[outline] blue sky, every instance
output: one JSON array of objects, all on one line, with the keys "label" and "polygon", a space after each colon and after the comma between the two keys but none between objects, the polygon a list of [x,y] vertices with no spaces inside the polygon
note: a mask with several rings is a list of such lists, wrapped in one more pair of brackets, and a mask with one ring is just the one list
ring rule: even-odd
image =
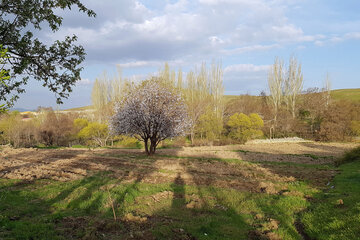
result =
[{"label": "blue sky", "polygon": [[[329,73],[333,89],[350,88],[360,88],[360,1],[356,0],[208,0],[137,1],[133,0],[88,0],[82,2],[97,13],[97,17],[93,20],[73,9],[72,11],[58,12],[65,18],[61,30],[55,33],[45,30],[39,33],[39,38],[49,42],[74,34],[78,36],[80,44],[84,46],[87,52],[87,58],[83,65],[82,79],[74,89],[69,98],[65,100],[60,109],[90,105],[91,88],[95,79],[105,71],[111,76],[120,65],[124,76],[138,79],[142,79],[158,70],[167,61],[174,70],[180,68],[185,72],[204,62],[211,63],[212,60],[221,60],[223,65],[225,93],[234,95],[247,93],[258,94],[263,90],[267,90],[267,71],[277,55],[287,61],[291,55],[295,55],[302,63],[304,78],[304,87],[322,87],[326,74]],[[52,106],[57,108],[55,96],[37,82],[31,81],[14,107],[34,109],[38,106]]]}]

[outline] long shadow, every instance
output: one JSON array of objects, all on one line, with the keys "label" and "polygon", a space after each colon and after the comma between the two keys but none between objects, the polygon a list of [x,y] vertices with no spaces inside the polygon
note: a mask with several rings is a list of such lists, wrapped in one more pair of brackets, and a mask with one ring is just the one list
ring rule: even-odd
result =
[{"label": "long shadow", "polygon": [[[94,225],[99,224],[92,231],[96,233],[95,238],[104,239],[101,235],[112,231],[128,237],[135,232],[147,232],[132,237],[136,239],[154,239],[151,233],[153,228],[163,224],[169,228],[171,232],[165,232],[164,239],[194,239],[206,236],[211,239],[218,239],[229,238],[235,234],[240,233],[238,239],[250,239],[254,237],[246,235],[256,228],[249,223],[249,216],[239,211],[235,206],[230,204],[228,197],[223,195],[225,191],[218,191],[223,189],[247,192],[240,186],[243,180],[251,177],[235,171],[237,167],[241,168],[241,165],[232,164],[213,159],[209,162],[204,162],[204,159],[190,158],[185,161],[181,161],[183,168],[183,172],[177,172],[173,181],[169,185],[169,189],[173,194],[169,208],[154,212],[154,216],[148,216],[148,222],[134,221],[130,222],[122,219],[127,212],[125,205],[129,199],[134,199],[138,194],[140,186],[145,178],[158,170],[156,166],[157,156],[148,160],[146,156],[135,154],[139,158],[131,158],[134,162],[138,161],[143,163],[134,164],[128,159],[121,159],[121,155],[117,156],[120,163],[116,164],[116,157],[101,163],[111,170],[107,173],[100,173],[72,182],[63,185],[53,197],[38,197],[39,204],[43,205],[48,214],[60,214],[58,222],[53,222],[56,227],[64,225],[64,217],[68,216],[85,217],[77,220],[83,221],[85,225],[92,221],[89,216],[97,218],[104,215],[106,224],[111,221],[112,211],[110,207],[104,210],[104,203],[109,193],[112,197],[118,219],[114,228],[105,227],[96,220]],[[274,206],[257,206],[262,212],[279,212],[273,217],[278,219],[292,235],[296,235],[292,228],[291,223],[287,223],[281,216],[286,216],[286,212],[274,204]],[[264,161],[264,163],[252,163],[260,166],[274,174],[281,176],[288,176],[286,170],[275,164],[269,164]],[[186,189],[193,189],[199,197],[198,205],[192,206],[186,199],[192,199]],[[226,167],[225,171],[229,171],[229,175],[223,171],[206,172],[208,164],[217,167]],[[85,159],[79,159],[69,164],[69,168],[81,163]],[[239,188],[231,184],[232,180],[240,183]],[[169,220],[158,220],[162,216],[170,216]],[[224,182],[227,186],[218,185],[218,179]],[[69,230],[70,239],[75,237],[74,233]],[[193,180],[189,181],[185,175],[190,175]],[[260,180],[254,179],[254,184],[258,185]],[[189,166],[186,161],[197,163]],[[275,201],[282,196],[276,194]],[[122,154],[122,151],[113,151],[117,154]],[[96,163],[96,157],[89,162]],[[87,226],[81,226],[85,232]],[[113,153],[108,149],[107,153]],[[115,174],[118,168],[119,174]],[[130,176],[130,172],[136,174]],[[134,201],[129,204],[136,204]],[[237,200],[232,204],[237,204]],[[118,184],[122,187],[117,188]],[[262,196],[270,196],[266,194]]]},{"label": "long shadow", "polygon": [[[134,177],[129,175],[130,171],[123,171],[114,178],[113,171],[105,173],[101,172],[74,182],[60,183],[62,182],[50,182],[45,190],[45,195],[50,195],[44,197],[44,192],[38,196],[32,194],[31,200],[43,207],[44,211],[42,214],[52,216],[49,224],[53,224],[67,233],[65,235],[71,239],[77,239],[75,236],[77,231],[74,232],[75,227],[86,233],[89,223],[100,225],[95,227],[92,232],[96,233],[96,239],[104,238],[97,234],[114,231],[114,229],[101,229],[105,225],[97,217],[93,221],[89,216],[112,216],[112,210],[109,206],[104,210],[104,202],[108,202],[109,198],[113,198],[113,208],[115,205],[117,215],[123,225],[128,224],[121,219],[125,213],[123,207],[127,195],[138,192],[137,187],[146,176],[157,169],[154,167],[145,167],[137,174],[132,182],[128,181]],[[16,192],[13,186],[3,186],[0,191]],[[121,188],[120,194],[116,188],[116,185],[123,185],[122,180],[127,179],[126,188]],[[41,238],[29,232],[30,236],[25,239],[51,239],[51,237]],[[83,159],[79,159],[64,167],[70,167],[78,161],[83,161]],[[111,169],[111,161],[102,163]],[[19,216],[13,221],[23,221],[24,217]],[[31,187],[29,184],[18,186],[19,190],[23,187]],[[38,219],[34,223],[39,224],[44,220]],[[119,228],[124,231],[123,227],[116,225],[116,232]],[[24,231],[26,235],[30,230],[24,229],[20,231]],[[15,227],[14,232],[18,231],[20,227]],[[133,171],[139,170],[132,166]],[[57,234],[53,228],[52,234]],[[121,233],[126,235],[126,231]],[[148,161],[154,162],[152,159]]]},{"label": "long shadow", "polygon": [[[238,222],[238,225],[243,227],[249,231],[249,239],[267,238],[264,233],[268,233],[267,230],[263,233],[259,232],[255,231],[255,227],[248,225],[245,220],[243,214],[238,213],[236,209],[228,204],[225,196],[221,195],[219,190],[214,188],[207,188],[204,184],[201,168],[201,163],[197,167],[201,171],[191,171],[185,166],[187,173],[191,174],[195,185],[197,188],[198,194],[204,203],[204,207],[208,208],[212,206],[208,202],[208,193],[211,192],[211,196],[215,198],[219,208],[225,209],[226,213],[232,218],[234,222]],[[317,175],[317,173],[329,171],[337,171],[332,168],[334,167],[322,166],[322,164],[307,166],[311,164],[299,163],[283,162],[279,164],[263,160],[258,162],[253,162],[251,163],[262,167],[266,170],[280,177],[294,177],[299,169],[304,169],[305,173],[297,175],[298,180],[309,180],[315,187],[319,186],[319,182],[314,182],[312,177]],[[277,219],[289,235],[295,236],[303,235],[294,224],[288,215],[287,209],[278,206],[276,203],[281,201],[282,195],[281,197],[281,190],[279,193],[271,196],[267,194],[263,196],[271,198],[274,204],[269,206],[260,204],[257,207],[269,217]],[[219,184],[214,180],[220,175],[214,174],[213,178],[207,178],[206,182],[208,186],[216,186]],[[329,177],[325,175],[323,180],[320,184],[323,187],[329,179]],[[267,224],[279,224],[275,220],[271,220],[270,223],[264,223]],[[240,178],[245,176],[237,175],[236,177]],[[271,158],[273,154],[266,154]],[[206,189],[207,193],[201,193]],[[292,167],[294,171],[289,171]],[[192,159],[192,161],[197,161],[196,159]],[[304,156],[310,158],[312,156]],[[296,216],[291,216],[296,219]],[[246,158],[242,160],[246,161]],[[310,172],[310,178],[308,175]]]},{"label": "long shadow", "polygon": [[295,155],[283,154],[283,155],[267,153],[262,153],[260,158],[257,158],[257,155],[251,153],[238,153],[239,157],[244,161],[260,166],[266,170],[281,177],[285,177],[290,179],[307,182],[310,185],[314,187],[323,187],[339,172],[334,165],[334,158],[324,157],[319,157],[315,155]]},{"label": "long shadow", "polygon": [[314,150],[312,153],[316,155],[317,153],[322,152],[325,154],[330,155],[334,155],[335,152],[335,155],[342,155],[344,152],[345,151],[351,148],[352,147],[347,148],[324,144],[318,145],[320,144],[309,143],[303,142],[305,143],[299,143],[299,144],[311,149],[315,149]]},{"label": "long shadow", "polygon": [[[12,160],[16,160],[20,161],[24,163],[19,165],[7,167],[0,171],[0,177],[6,177],[6,175],[10,173],[10,174],[19,169],[25,169],[29,172],[36,168],[40,166],[44,166],[45,165],[51,167],[55,163],[62,160],[66,159],[77,158],[80,154],[84,153],[84,150],[72,150],[70,154],[69,153],[65,154],[63,152],[69,150],[58,149],[53,152],[55,150],[41,149],[37,149],[35,155],[31,156],[29,152],[28,153],[26,148],[24,152],[8,154],[6,158],[1,160],[6,164],[6,161]],[[26,160],[30,157],[36,157],[36,160]],[[29,174],[23,173],[25,176]]]},{"label": "long shadow", "polygon": [[184,180],[182,178],[180,173],[178,173],[177,176],[174,181],[170,186],[174,194],[172,201],[171,208],[173,209],[184,208],[185,206],[185,187],[184,189],[185,184]]}]

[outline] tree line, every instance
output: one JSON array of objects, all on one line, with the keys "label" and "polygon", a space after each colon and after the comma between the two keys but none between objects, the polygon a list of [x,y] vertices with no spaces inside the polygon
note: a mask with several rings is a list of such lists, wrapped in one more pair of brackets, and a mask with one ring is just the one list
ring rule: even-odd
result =
[{"label": "tree line", "polygon": [[22,114],[14,112],[1,114],[0,120],[0,141],[4,144],[9,143],[16,147],[45,146],[111,146],[136,147],[145,146],[147,153],[151,154],[155,152],[157,146],[207,145],[237,143],[244,143],[250,139],[299,136],[308,139],[326,141],[346,141],[360,135],[360,103],[332,100],[330,93],[330,81],[327,79],[324,89],[315,88],[303,90],[303,75],[300,62],[292,56],[286,66],[282,59],[276,58],[268,73],[268,82],[269,94],[263,92],[258,96],[243,95],[230,97],[224,96],[223,71],[220,63],[212,63],[209,68],[205,64],[184,74],[181,69],[174,71],[166,63],[156,76],[137,83],[123,77],[120,70],[113,78],[103,74],[95,80],[92,92],[92,103],[94,111],[90,114],[57,112],[50,109],[39,109],[36,116],[24,119]]}]

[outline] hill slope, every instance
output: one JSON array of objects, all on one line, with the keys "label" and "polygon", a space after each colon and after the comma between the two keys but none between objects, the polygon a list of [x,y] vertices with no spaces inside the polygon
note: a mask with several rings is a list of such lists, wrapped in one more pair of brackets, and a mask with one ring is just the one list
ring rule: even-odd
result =
[{"label": "hill slope", "polygon": [[360,88],[355,88],[357,89],[344,89],[332,90],[331,93],[331,97],[336,100],[349,100],[357,102],[360,102]]}]

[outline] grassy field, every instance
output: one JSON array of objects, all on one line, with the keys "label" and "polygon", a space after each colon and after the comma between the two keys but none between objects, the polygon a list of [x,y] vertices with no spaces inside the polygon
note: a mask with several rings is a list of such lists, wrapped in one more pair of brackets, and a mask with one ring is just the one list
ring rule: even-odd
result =
[{"label": "grassy field", "polygon": [[360,88],[356,88],[358,89],[346,89],[332,90],[331,93],[331,97],[336,100],[348,100],[356,102],[360,102]]},{"label": "grassy field", "polygon": [[2,149],[1,155],[0,182],[0,239],[313,239],[355,239],[359,235],[360,203],[360,161],[350,162],[337,167],[333,164],[346,150],[351,149],[354,145],[338,144],[292,143],[283,145],[275,144],[232,146],[211,148],[163,149],[154,157],[147,157],[140,150],[118,149],[13,149]]}]

